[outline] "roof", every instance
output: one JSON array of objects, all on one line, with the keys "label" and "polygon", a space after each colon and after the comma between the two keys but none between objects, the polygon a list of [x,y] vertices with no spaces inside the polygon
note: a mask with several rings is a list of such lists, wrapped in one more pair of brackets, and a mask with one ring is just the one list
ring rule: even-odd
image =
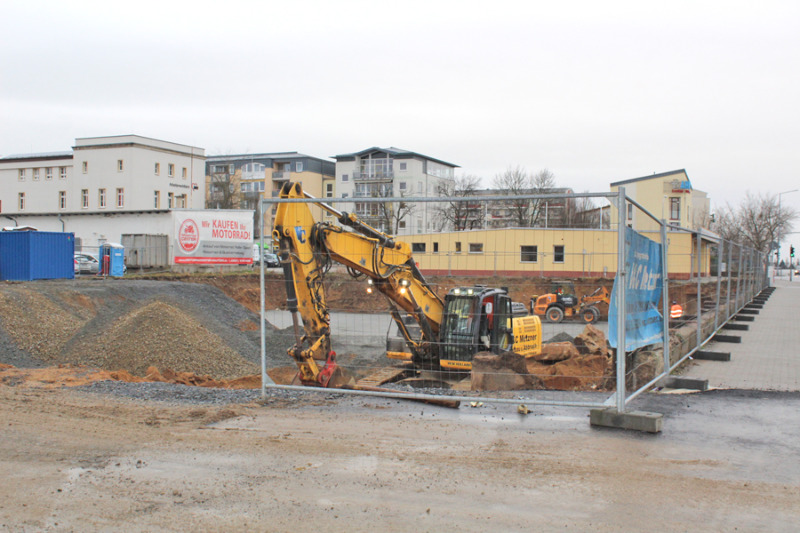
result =
[{"label": "roof", "polygon": [[5,162],[27,160],[41,160],[64,159],[73,159],[73,151],[58,151],[56,152],[30,153],[31,154],[13,154],[1,157],[0,158],[0,162]]},{"label": "roof", "polygon": [[652,175],[615,182],[611,182],[610,187],[616,186],[623,185],[635,182],[666,177],[677,174],[684,174],[688,180],[689,179],[685,169],[678,169],[680,170],[675,170]]},{"label": "roof", "polygon": [[410,158],[417,157],[455,168],[460,168],[460,166],[438,159],[415,152],[394,147],[384,148],[376,147],[372,147],[358,152],[333,156],[331,157],[337,160],[350,160],[376,151],[385,152],[397,159]]},{"label": "roof", "polygon": [[264,153],[242,154],[220,155],[206,156],[206,162],[218,162],[235,160],[238,161],[246,161],[262,159],[281,159],[304,158],[308,158],[330,163],[330,161],[317,157],[297,152],[278,152],[274,153]]}]

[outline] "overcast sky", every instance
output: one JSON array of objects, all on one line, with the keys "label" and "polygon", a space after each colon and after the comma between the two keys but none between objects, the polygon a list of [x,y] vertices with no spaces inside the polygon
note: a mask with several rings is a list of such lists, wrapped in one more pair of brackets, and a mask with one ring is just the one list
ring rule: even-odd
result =
[{"label": "overcast sky", "polygon": [[[69,150],[77,137],[135,134],[202,147],[209,154],[297,151],[322,158],[375,146],[396,146],[460,165],[459,173],[482,176],[486,185],[509,165],[552,170],[558,184],[579,191],[607,191],[609,182],[685,168],[695,188],[709,192],[713,205],[738,202],[746,191],[775,194],[800,187],[800,1],[523,1],[338,1],[110,2],[4,1],[0,25],[0,153],[4,154]],[[782,202],[800,209],[800,192],[783,195]]]}]

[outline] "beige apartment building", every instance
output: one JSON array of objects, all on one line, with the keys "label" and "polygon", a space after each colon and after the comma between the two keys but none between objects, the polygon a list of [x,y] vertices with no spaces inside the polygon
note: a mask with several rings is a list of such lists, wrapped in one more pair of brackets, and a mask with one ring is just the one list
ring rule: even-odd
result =
[{"label": "beige apartment building", "polygon": [[[283,185],[288,182],[299,182],[305,191],[318,198],[335,197],[335,166],[333,162],[296,152],[283,152],[279,153],[268,153],[209,156],[206,160],[205,195],[207,209],[252,209],[257,218],[260,200],[266,198],[277,198]],[[266,238],[271,234],[276,207],[266,210],[260,229]],[[314,217],[322,217],[321,210],[314,209]],[[255,223],[256,237],[260,236],[258,223]]]}]

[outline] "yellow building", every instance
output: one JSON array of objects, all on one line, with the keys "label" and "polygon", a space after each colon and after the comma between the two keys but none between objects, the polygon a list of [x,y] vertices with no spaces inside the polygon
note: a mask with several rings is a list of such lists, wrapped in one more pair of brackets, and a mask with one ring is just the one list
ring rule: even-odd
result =
[{"label": "yellow building", "polygon": [[[410,235],[403,238],[412,245],[414,257],[423,273],[435,275],[579,277],[614,277],[617,267],[617,227],[619,220],[616,209],[610,208],[610,229],[542,229],[538,228],[479,230],[444,233]],[[697,273],[697,242],[701,243],[700,271],[704,276],[710,273],[710,250],[720,239],[707,229],[709,222],[709,201],[706,194],[693,188],[684,169],[660,174],[611,183],[611,192],[617,192],[620,187],[625,187],[626,196],[639,204],[657,218],[664,219],[671,227],[668,231],[668,271],[671,279],[688,279]],[[662,242],[659,225],[632,204],[628,203],[625,216],[626,224],[656,242]]]},{"label": "yellow building", "polygon": [[[463,276],[522,276],[575,278],[582,277],[614,277],[617,269],[617,230],[589,229],[517,229],[477,230],[407,236],[402,238],[411,245],[414,258],[423,274]],[[688,279],[696,271],[693,234],[669,232],[668,269],[672,279]],[[710,264],[705,247],[702,267],[706,276]],[[660,232],[643,232],[649,238],[660,243]]]},{"label": "yellow building", "polygon": [[[710,220],[710,202],[705,192],[694,189],[685,170],[681,169],[652,175],[610,183],[611,192],[616,193],[620,187],[624,187],[626,196],[634,200],[656,218],[692,231],[709,228]],[[658,229],[658,225],[651,218],[631,204],[627,207],[626,224],[638,231],[652,231]],[[611,214],[611,225],[617,225],[616,213]]]}]

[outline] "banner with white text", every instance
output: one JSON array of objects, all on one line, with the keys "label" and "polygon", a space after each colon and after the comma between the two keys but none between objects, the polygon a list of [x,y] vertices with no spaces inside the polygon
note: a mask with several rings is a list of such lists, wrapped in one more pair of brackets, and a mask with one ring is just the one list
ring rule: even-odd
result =
[{"label": "banner with white text", "polygon": [[[626,256],[625,261],[626,283],[625,288],[626,342],[626,352],[644,346],[663,342],[662,316],[659,310],[662,288],[662,275],[661,244],[645,237],[630,228],[626,227]],[[617,348],[617,304],[616,299],[618,280],[615,278],[608,318],[609,331],[608,340],[612,348]]]},{"label": "banner with white text", "polygon": [[204,210],[202,211],[174,211],[174,264],[253,264],[253,212],[244,211]]}]

